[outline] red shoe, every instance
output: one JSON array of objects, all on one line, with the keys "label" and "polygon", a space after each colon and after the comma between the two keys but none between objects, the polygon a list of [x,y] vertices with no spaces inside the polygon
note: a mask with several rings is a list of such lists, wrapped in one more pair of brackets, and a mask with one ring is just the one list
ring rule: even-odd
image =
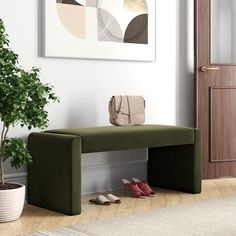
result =
[{"label": "red shoe", "polygon": [[130,183],[129,180],[125,179],[122,179],[122,180],[124,187],[124,191],[125,195],[127,191],[134,197],[141,198],[145,198],[142,196],[145,196],[145,193],[140,189],[136,183]]},{"label": "red shoe", "polygon": [[133,182],[142,190],[143,193],[144,191],[145,196],[150,196],[155,195],[155,193],[151,188],[146,181],[141,181],[137,178],[133,178]]}]

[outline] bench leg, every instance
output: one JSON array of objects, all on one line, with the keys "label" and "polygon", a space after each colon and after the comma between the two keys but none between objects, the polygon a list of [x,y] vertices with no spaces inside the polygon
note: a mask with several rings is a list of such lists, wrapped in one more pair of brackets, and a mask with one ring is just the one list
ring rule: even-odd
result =
[{"label": "bench leg", "polygon": [[195,130],[195,143],[192,145],[185,145],[177,146],[163,147],[149,148],[148,153],[148,181],[151,186],[164,188],[186,192],[193,193],[201,193],[201,149],[200,134],[199,130]]},{"label": "bench leg", "polygon": [[29,137],[28,142],[29,150],[33,158],[33,163],[28,169],[28,203],[34,205],[70,215],[81,214],[81,139],[79,136],[50,134],[44,133],[32,133]]}]

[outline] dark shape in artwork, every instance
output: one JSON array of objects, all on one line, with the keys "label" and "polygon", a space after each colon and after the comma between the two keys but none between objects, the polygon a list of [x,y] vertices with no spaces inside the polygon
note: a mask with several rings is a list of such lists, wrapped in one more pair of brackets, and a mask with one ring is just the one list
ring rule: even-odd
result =
[{"label": "dark shape in artwork", "polygon": [[139,15],[132,19],[132,20],[127,27],[125,32],[124,41],[126,43],[131,43],[144,44],[148,44],[148,14],[141,14],[143,15]]},{"label": "dark shape in artwork", "polygon": [[105,41],[118,42],[122,43],[123,41],[123,34],[120,26],[118,22],[114,16],[107,11],[103,9],[98,8],[97,11],[98,30],[98,41]]},{"label": "dark shape in artwork", "polygon": [[83,6],[74,0],[57,0],[57,3],[68,4],[72,5],[76,5]]}]

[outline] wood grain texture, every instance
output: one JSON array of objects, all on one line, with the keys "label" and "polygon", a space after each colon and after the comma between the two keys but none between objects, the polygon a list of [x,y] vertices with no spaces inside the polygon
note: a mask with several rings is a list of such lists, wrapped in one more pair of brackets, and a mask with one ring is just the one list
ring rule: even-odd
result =
[{"label": "wood grain texture", "polygon": [[214,198],[228,196],[236,194],[236,178],[229,178],[225,179],[209,180],[204,180],[201,194],[190,194],[156,188],[156,197],[147,197],[144,199],[139,199],[124,195],[121,191],[112,192],[120,197],[121,197],[122,203],[118,205],[114,204],[110,206],[100,206],[89,203],[89,199],[96,197],[96,194],[88,195],[82,197],[82,214],[75,216],[68,216],[51,211],[26,204],[22,215],[19,220],[12,222],[0,224],[0,235],[10,236],[33,232],[50,228],[63,226],[85,222],[90,222],[95,220],[111,218],[112,217],[127,215],[159,208],[171,207],[183,204],[190,204],[199,201]]},{"label": "wood grain texture", "polygon": [[210,148],[210,162],[219,162],[236,161],[236,117],[236,108],[235,104],[236,98],[236,87],[225,87],[220,86],[216,87],[211,87],[210,90]]}]

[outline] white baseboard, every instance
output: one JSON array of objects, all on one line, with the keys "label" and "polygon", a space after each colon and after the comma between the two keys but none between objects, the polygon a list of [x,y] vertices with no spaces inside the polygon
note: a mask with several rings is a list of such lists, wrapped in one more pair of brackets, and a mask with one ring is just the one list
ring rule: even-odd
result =
[{"label": "white baseboard", "polygon": [[[92,165],[88,165],[82,166],[82,193],[83,195],[92,193],[112,191],[113,190],[122,188],[121,178],[126,178],[130,179],[133,177],[137,177],[142,179],[146,179],[147,160],[134,160],[132,161],[127,161],[119,163],[111,164]],[[5,179],[6,182],[15,182],[25,184],[27,187],[27,171],[22,173],[6,174]]]},{"label": "white baseboard", "polygon": [[88,166],[82,167],[82,195],[98,192],[106,192],[122,188],[122,184],[121,179],[126,178],[130,180],[134,177],[137,177],[141,179],[146,179],[147,173],[147,160],[138,160],[134,161],[130,161],[119,163],[102,165],[94,166]]},{"label": "white baseboard", "polygon": [[27,172],[24,172],[20,173],[7,174],[3,177],[5,178],[5,182],[13,182],[20,183],[26,185],[27,185]]}]

